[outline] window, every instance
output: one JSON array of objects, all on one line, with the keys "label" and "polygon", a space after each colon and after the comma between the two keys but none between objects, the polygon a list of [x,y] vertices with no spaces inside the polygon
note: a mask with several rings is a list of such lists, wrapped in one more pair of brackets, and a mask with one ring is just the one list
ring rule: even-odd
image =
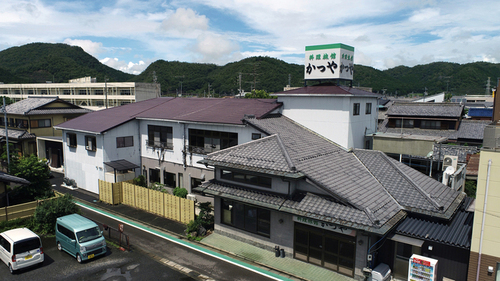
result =
[{"label": "window", "polygon": [[130,90],[120,90],[120,95],[131,95],[131,94]]},{"label": "window", "polygon": [[152,183],[159,183],[160,181],[160,170],[158,169],[149,169],[149,182]]},{"label": "window", "polygon": [[259,133],[252,133],[252,140],[260,139],[261,138],[261,134]]},{"label": "window", "polygon": [[366,103],[365,115],[366,114],[371,114],[372,108],[372,103]]},{"label": "window", "polygon": [[134,144],[133,140],[133,136],[128,136],[126,137],[117,137],[116,140],[117,148],[130,147],[132,147]]},{"label": "window", "polygon": [[103,95],[104,93],[102,89],[96,89],[95,91],[94,89],[94,94],[97,95]]},{"label": "window", "polygon": [[354,103],[353,106],[353,115],[359,115],[360,113],[360,103]]},{"label": "window", "polygon": [[421,123],[421,128],[424,129],[441,129],[441,121],[434,121],[422,120]]},{"label": "window", "polygon": [[47,90],[42,90],[40,91],[41,95],[47,95],[48,94]]},{"label": "window", "polygon": [[222,223],[253,233],[268,237],[270,236],[270,211],[265,209],[260,208],[229,200],[222,199],[222,210],[221,217]]},{"label": "window", "polygon": [[202,184],[202,180],[200,179],[195,178],[191,177],[191,187],[193,188],[201,185]]},{"label": "window", "polygon": [[22,119],[16,119],[16,127],[19,128],[28,128],[28,120]]},{"label": "window", "polygon": [[272,184],[272,179],[269,177],[267,177],[236,172],[228,170],[221,170],[221,178],[223,179],[235,181],[244,183],[252,185],[255,185],[263,187],[271,188]]},{"label": "window", "polygon": [[31,128],[44,128],[51,127],[51,120],[49,119],[41,119],[37,120],[31,120],[30,123]]},{"label": "window", "polygon": [[395,123],[396,128],[401,128],[401,123],[403,120],[403,128],[414,128],[414,120],[405,120],[397,119],[396,118]]},{"label": "window", "polygon": [[177,187],[176,182],[176,175],[175,173],[171,173],[164,171],[164,176],[163,174],[164,180],[164,184],[169,187]]},{"label": "window", "polygon": [[64,90],[63,91],[63,95],[71,95],[71,91],[66,89]]},{"label": "window", "polygon": [[70,147],[77,147],[77,139],[76,134],[72,133],[67,133],[66,135],[67,141],[67,145]]},{"label": "window", "polygon": [[237,145],[238,143],[238,134],[234,133],[214,131],[205,130],[189,129],[189,146],[190,152],[198,153],[203,154],[209,153]]},{"label": "window", "polygon": [[94,136],[85,136],[85,146],[86,150],[92,151],[96,151],[96,137]]},{"label": "window", "polygon": [[148,125],[148,146],[155,147],[159,147],[169,149],[173,149],[173,142],[172,127],[156,126],[152,125]]},{"label": "window", "polygon": [[78,90],[78,95],[86,95],[87,93],[87,91],[85,90]]}]

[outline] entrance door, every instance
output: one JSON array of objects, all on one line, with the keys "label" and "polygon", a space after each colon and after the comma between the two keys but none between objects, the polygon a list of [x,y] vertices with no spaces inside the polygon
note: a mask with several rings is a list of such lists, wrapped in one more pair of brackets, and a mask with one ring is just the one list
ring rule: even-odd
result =
[{"label": "entrance door", "polygon": [[309,235],[309,262],[318,265],[322,266],[323,254],[323,236],[320,234],[312,232],[310,232]]},{"label": "entrance door", "polygon": [[339,234],[329,231],[303,225],[296,223],[294,234],[294,258],[330,269],[349,276],[354,276],[356,249],[355,237]]}]

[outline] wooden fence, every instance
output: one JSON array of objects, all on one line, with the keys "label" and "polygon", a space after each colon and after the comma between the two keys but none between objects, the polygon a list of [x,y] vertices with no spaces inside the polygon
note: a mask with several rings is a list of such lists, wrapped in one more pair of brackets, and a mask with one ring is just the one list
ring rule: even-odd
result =
[{"label": "wooden fence", "polygon": [[5,221],[33,216],[37,206],[48,200],[52,200],[57,198],[61,195],[56,194],[56,196],[51,198],[40,200],[33,201],[21,204],[5,207],[0,208],[0,221]]},{"label": "wooden fence", "polygon": [[195,203],[194,201],[182,198],[158,191],[135,185],[130,182],[109,183],[99,180],[99,192],[100,200],[109,204],[118,204],[122,203],[169,219],[178,221],[186,224],[195,219]]}]

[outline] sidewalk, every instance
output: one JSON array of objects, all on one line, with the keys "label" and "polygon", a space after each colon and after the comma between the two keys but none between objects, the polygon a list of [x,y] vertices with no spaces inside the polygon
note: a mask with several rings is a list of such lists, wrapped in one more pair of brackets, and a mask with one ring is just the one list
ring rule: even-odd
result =
[{"label": "sidewalk", "polygon": [[[327,280],[338,281],[348,281],[353,279],[329,270],[300,261],[292,258],[290,253],[286,253],[286,258],[276,257],[274,252],[266,250],[217,234],[213,233],[199,242],[191,242],[192,244],[204,247],[210,250],[219,252],[227,256],[264,269],[284,277],[283,279],[321,281]],[[76,200],[99,209],[118,215],[132,221],[135,221],[179,238],[184,239],[185,237],[184,231],[186,227],[184,224],[167,219],[123,204],[115,205],[110,205],[99,201],[99,196],[81,189],[69,189],[60,185],[59,181],[62,182],[62,175],[58,173],[54,173],[55,178],[51,180],[53,189],[64,194],[71,194]]]}]

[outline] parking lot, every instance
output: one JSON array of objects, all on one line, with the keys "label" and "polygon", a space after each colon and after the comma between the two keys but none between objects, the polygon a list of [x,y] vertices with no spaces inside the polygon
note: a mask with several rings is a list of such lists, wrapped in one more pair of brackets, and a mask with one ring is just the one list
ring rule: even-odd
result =
[{"label": "parking lot", "polygon": [[45,260],[42,265],[20,270],[11,275],[6,265],[0,261],[0,280],[92,280],[99,280],[103,281],[110,280],[184,280],[195,280],[154,260],[148,256],[138,251],[129,252],[120,250],[108,245],[107,254],[85,262],[81,264],[77,263],[76,259],[65,252],[59,252],[56,246],[54,237],[46,238],[42,236],[42,242],[45,256]]}]

